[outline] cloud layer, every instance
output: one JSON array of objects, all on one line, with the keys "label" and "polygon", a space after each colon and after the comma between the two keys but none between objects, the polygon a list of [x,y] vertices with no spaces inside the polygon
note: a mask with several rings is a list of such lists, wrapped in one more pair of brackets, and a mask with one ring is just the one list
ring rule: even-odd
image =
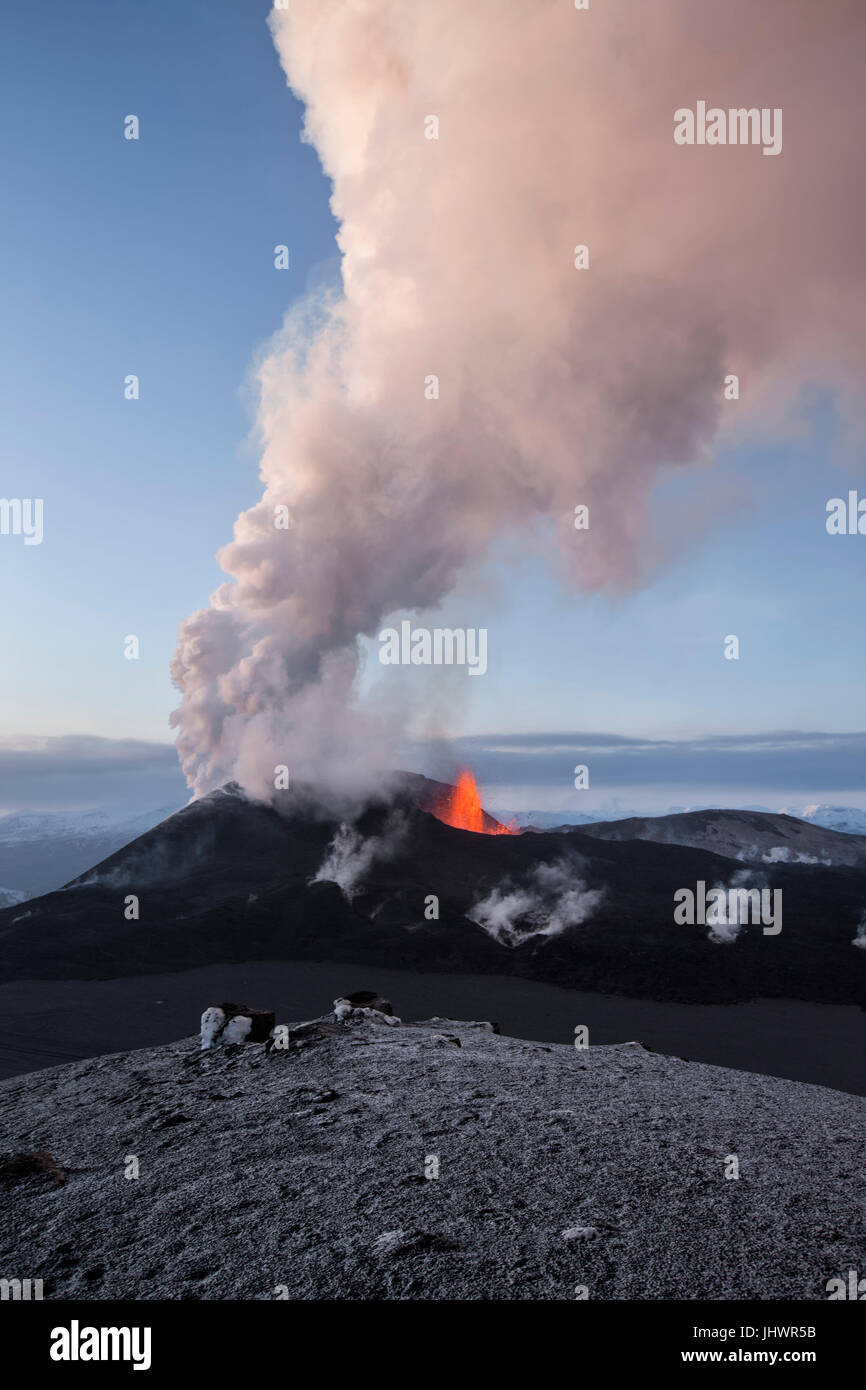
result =
[{"label": "cloud layer", "polygon": [[[430,743],[414,747],[418,765],[453,766],[455,762],[471,764],[483,786],[571,788],[574,765],[589,765],[592,789],[599,793],[633,787],[678,789],[691,800],[704,799],[709,788],[726,789],[731,805],[748,789],[808,796],[829,793],[854,798],[850,804],[860,805],[866,777],[866,733],[829,733],[799,731],[721,736],[677,740],[632,738],[600,732],[565,731],[536,734],[480,735],[456,739],[438,748]],[[587,792],[576,793],[573,800],[589,801]]]},{"label": "cloud layer", "polygon": [[0,742],[0,812],[74,810],[99,806],[120,808],[124,813],[161,807],[179,808],[189,797],[178,767],[176,749],[170,744],[131,739],[113,739],[87,735],[66,735],[50,737],[21,737]]},{"label": "cloud layer", "polygon": [[[658,812],[668,811],[673,800],[706,805],[710,789],[719,789],[719,804],[733,807],[757,800],[777,810],[778,794],[794,802],[829,797],[856,806],[864,804],[863,789],[866,779],[866,734],[784,733],[675,741],[637,739],[597,732],[566,731],[544,734],[477,735],[444,744],[418,743],[411,746],[411,768],[448,777],[455,765],[469,764],[475,769],[488,806],[497,807],[495,788],[509,788],[505,808],[532,809],[550,806],[595,810],[613,795],[633,797]],[[132,810],[181,805],[187,797],[174,746],[141,740],[66,736],[8,740],[0,744],[0,811],[53,810],[114,806]],[[572,792],[572,771],[577,762],[590,764],[590,791]]]}]

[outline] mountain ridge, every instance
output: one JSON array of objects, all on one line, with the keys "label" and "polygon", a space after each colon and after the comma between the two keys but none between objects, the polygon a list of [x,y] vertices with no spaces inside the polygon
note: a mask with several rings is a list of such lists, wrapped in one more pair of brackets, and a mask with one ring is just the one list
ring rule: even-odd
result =
[{"label": "mountain ridge", "polygon": [[[284,795],[271,805],[251,801],[231,786],[190,804],[74,880],[63,890],[0,912],[0,978],[110,978],[191,968],[220,961],[286,959],[394,962],[423,971],[462,971],[521,976],[577,988],[687,1002],[730,1002],[768,995],[834,1003],[866,1003],[862,971],[866,954],[851,948],[866,901],[866,875],[860,867],[774,862],[749,866],[711,849],[586,833],[584,827],[540,834],[478,834],[449,827],[418,806],[420,797],[438,796],[437,785],[396,779],[389,792],[360,811],[351,823],[300,795]],[[758,886],[784,890],[784,931],[774,938],[748,926],[728,945],[711,942],[706,928],[675,926],[672,895],[679,887],[738,883],[743,872],[753,873]],[[125,916],[129,897],[135,898],[138,918]],[[509,935],[499,930],[503,914],[511,913]],[[432,895],[437,916],[427,915]]]}]

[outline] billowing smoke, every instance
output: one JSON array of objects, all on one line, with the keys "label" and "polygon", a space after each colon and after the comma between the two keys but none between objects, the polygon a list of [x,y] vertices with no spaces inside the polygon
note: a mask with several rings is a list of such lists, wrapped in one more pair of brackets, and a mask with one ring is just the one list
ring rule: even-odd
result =
[{"label": "billowing smoke", "polygon": [[857,931],[853,939],[851,944],[859,948],[866,949],[866,912],[865,910],[859,921]]},{"label": "billowing smoke", "polygon": [[604,889],[592,890],[578,874],[584,863],[579,856],[574,855],[552,862],[538,865],[522,884],[514,885],[508,882],[468,909],[465,915],[501,944],[514,947],[533,936],[554,937],[570,927],[579,925],[590,917],[604,897]]},{"label": "billowing smoke", "polygon": [[[861,0],[736,0],[698,6],[693,0],[611,0],[580,12],[565,0],[294,0],[269,21],[288,81],[307,106],[306,131],[332,181],[342,260],[342,294],[296,307],[259,368],[262,501],[241,515],[219,561],[230,578],[183,626],[172,672],[183,698],[175,717],[185,774],[198,793],[233,776],[256,796],[271,793],[275,763],[302,779],[328,783],[388,761],[395,712],[358,706],[359,635],[376,636],[388,615],[435,608],[498,535],[538,520],[559,531],[563,573],[582,586],[623,590],[645,581],[685,537],[691,541],[741,501],[710,470],[715,442],[756,428],[789,429],[805,383],[826,383],[844,404],[862,361],[866,201],[862,199],[861,64],[866,16]],[[783,109],[782,150],[766,158],[759,146],[675,145],[673,112],[700,102],[722,107]],[[653,485],[688,464],[695,469],[690,499],[651,509]],[[725,376],[739,376],[740,399],[724,399]],[[578,505],[589,506],[589,530],[574,529]],[[575,247],[588,247],[588,269],[575,267]]]},{"label": "billowing smoke", "polygon": [[346,898],[351,899],[359,890],[364,878],[374,863],[392,858],[404,843],[408,833],[408,819],[403,811],[393,811],[387,818],[381,835],[364,837],[354,826],[345,822],[339,826],[326,852],[324,860],[311,882],[336,882]]}]

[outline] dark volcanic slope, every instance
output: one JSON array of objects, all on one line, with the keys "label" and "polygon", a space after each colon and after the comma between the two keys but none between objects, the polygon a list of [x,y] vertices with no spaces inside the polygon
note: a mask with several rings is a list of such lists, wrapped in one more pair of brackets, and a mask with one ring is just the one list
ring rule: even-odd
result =
[{"label": "dark volcanic slope", "polygon": [[[866,1266],[861,1160],[866,1138],[866,1102],[833,1091],[664,1058],[632,1045],[579,1051],[493,1036],[484,1025],[436,1020],[392,1029],[369,1022],[344,1029],[325,1023],[308,1035],[303,1050],[266,1056],[259,1046],[202,1054],[194,1040],[44,1071],[0,1086],[6,1151],[46,1150],[67,1175],[60,1186],[50,1174],[0,1184],[0,1265],[6,1277],[44,1278],[46,1298],[273,1298],[281,1285],[291,1298],[572,1299],[581,1284],[591,1299],[825,1299],[827,1279]],[[725,1179],[725,1160],[737,1154],[741,1177]],[[138,1179],[123,1177],[129,1154],[139,1159]],[[428,1156],[438,1158],[439,1178],[424,1178]]]},{"label": "dark volcanic slope", "polygon": [[[219,962],[278,959],[335,960],[422,970],[518,975],[581,989],[691,1002],[729,1002],[764,996],[842,1003],[866,1002],[866,952],[851,946],[866,903],[866,871],[777,863],[754,870],[756,883],[783,889],[784,921],[780,936],[764,936],[759,927],[747,927],[732,945],[709,942],[706,927],[674,925],[673,894],[681,887],[728,885],[744,865],[701,848],[593,838],[579,830],[514,836],[473,834],[448,827],[417,807],[415,788],[400,801],[370,808],[354,822],[349,836],[362,856],[375,847],[350,899],[334,881],[312,882],[327,854],[339,821],[317,818],[290,797],[277,808],[252,803],[228,789],[183,809],[64,890],[0,913],[0,979],[107,978],[184,969]],[[532,886],[539,867],[554,865],[603,895],[587,920],[552,937],[534,934],[517,947],[499,944],[471,919],[475,903],[493,892]],[[131,893],[139,899],[139,920],[126,920],[123,906]],[[426,920],[425,903],[430,894],[439,901],[439,919]]]},{"label": "dark volcanic slope", "polygon": [[621,841],[640,840],[708,849],[723,856],[742,859],[746,862],[819,863],[825,866],[844,866],[866,868],[866,836],[842,833],[806,822],[785,814],[719,809],[651,817],[634,817],[623,820],[580,825],[581,832],[599,838]]}]

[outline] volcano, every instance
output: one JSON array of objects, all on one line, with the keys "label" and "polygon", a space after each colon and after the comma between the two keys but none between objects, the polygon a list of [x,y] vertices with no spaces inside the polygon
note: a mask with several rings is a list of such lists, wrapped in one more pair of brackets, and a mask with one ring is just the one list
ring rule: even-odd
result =
[{"label": "volcano", "polygon": [[[249,800],[238,786],[228,785],[186,806],[58,891],[0,911],[0,980],[104,980],[243,961],[345,961],[427,972],[460,972],[522,977],[582,990],[691,1003],[725,1003],[765,997],[832,1003],[866,1003],[866,953],[852,946],[866,902],[866,871],[851,864],[773,862],[752,866],[726,855],[703,846],[600,836],[600,826],[516,835],[482,811],[481,832],[446,823],[441,810],[453,804],[455,788],[412,774],[395,774],[385,791],[360,807],[329,807],[302,789],[277,794],[272,805]],[[672,896],[680,888],[741,882],[743,873],[784,894],[784,930],[773,937],[750,925],[725,944],[711,940],[706,927],[674,925]],[[755,812],[744,833],[755,836]]]}]

